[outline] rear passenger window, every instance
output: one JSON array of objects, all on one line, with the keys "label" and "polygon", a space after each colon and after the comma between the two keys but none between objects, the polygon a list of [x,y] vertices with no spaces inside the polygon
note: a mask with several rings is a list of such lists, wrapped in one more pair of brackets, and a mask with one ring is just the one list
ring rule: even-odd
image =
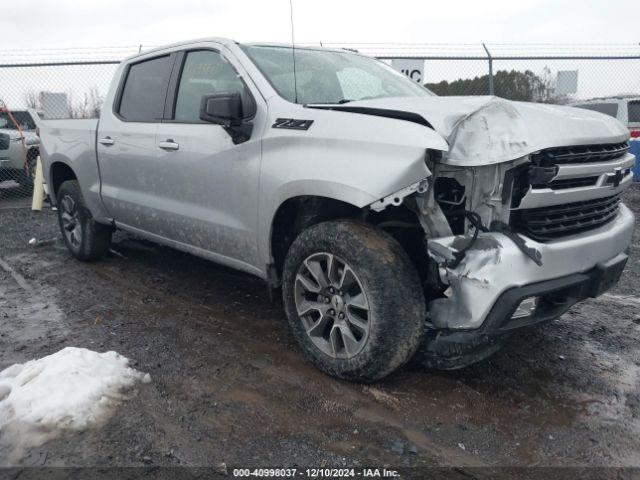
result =
[{"label": "rear passenger window", "polygon": [[122,93],[118,114],[127,121],[148,122],[154,122],[162,119],[168,81],[171,70],[170,56],[167,55],[131,65],[128,72]]},{"label": "rear passenger window", "polygon": [[640,101],[630,101],[628,104],[628,123],[640,123]]},{"label": "rear passenger window", "polygon": [[182,71],[176,99],[174,119],[179,122],[196,123],[202,123],[199,117],[200,104],[203,96],[211,94],[224,93],[240,93],[242,100],[245,117],[253,116],[253,100],[246,88],[244,83],[235,70],[218,52],[210,51],[192,51],[187,54]]},{"label": "rear passenger window", "polygon": [[591,103],[587,104],[575,105],[576,107],[595,111],[617,118],[618,108],[618,103]]}]

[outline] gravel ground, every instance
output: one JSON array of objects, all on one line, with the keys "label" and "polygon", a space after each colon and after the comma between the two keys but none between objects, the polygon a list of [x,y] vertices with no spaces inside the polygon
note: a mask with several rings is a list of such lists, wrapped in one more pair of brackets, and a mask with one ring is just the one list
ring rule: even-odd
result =
[{"label": "gravel ground", "polygon": [[[375,385],[366,386],[335,380],[319,372],[303,359],[290,336],[281,306],[269,302],[264,282],[197,258],[121,234],[116,236],[113,255],[97,263],[81,263],[72,259],[58,239],[55,211],[35,213],[23,208],[0,209],[0,258],[14,274],[0,268],[0,370],[12,364],[51,354],[66,346],[116,351],[130,358],[136,369],[150,373],[153,382],[136,388],[104,427],[66,435],[27,452],[18,466],[221,466],[392,466],[396,467],[457,466],[461,478],[468,478],[464,468],[510,466],[603,467],[640,466],[640,338],[639,247],[636,235],[628,265],[619,286],[603,296],[575,306],[559,320],[513,337],[504,349],[486,361],[457,372],[436,372],[407,367]],[[636,184],[626,194],[626,203],[638,214],[640,210],[640,189]],[[0,446],[0,465],[8,465],[8,449]],[[33,236],[45,241],[39,247],[26,246]]]}]

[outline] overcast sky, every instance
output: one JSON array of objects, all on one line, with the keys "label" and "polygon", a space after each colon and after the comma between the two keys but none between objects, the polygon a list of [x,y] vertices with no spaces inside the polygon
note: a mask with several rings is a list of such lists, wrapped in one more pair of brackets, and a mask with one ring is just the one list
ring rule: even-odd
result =
[{"label": "overcast sky", "polygon": [[[293,0],[295,36],[298,43],[378,43],[431,44],[417,51],[406,45],[385,51],[375,47],[356,46],[363,53],[381,56],[409,54],[484,55],[479,42],[489,43],[494,55],[607,53],[601,45],[620,54],[640,54],[640,27],[638,0],[486,0],[420,1],[400,0]],[[119,60],[136,52],[139,44],[147,48],[190,39],[215,36],[228,37],[242,42],[259,41],[291,42],[289,0],[24,0],[6,1],[0,20],[0,63],[25,63],[66,60],[101,59]],[[94,86],[102,96],[107,91],[115,65],[82,67],[12,68],[0,69],[0,99],[18,108],[24,103],[26,93],[43,91],[68,92],[69,97],[80,98]],[[552,76],[559,70],[579,70],[577,99],[640,91],[640,60],[612,61],[496,61],[494,70],[529,69],[540,75],[549,67]],[[425,66],[423,80],[433,82],[486,75],[487,61],[430,61]],[[88,47],[129,47],[125,48],[77,51]],[[529,44],[528,48],[499,46],[495,44]],[[566,45],[587,43],[601,46],[570,47]],[[559,44],[565,45],[562,50],[552,50]]]},{"label": "overcast sky", "polygon": [[[558,0],[488,0],[420,1],[398,0],[387,1],[341,0],[293,0],[296,38],[300,42],[390,42],[445,43],[477,42],[502,43],[640,43],[640,24],[637,0]],[[62,0],[23,0],[12,2],[7,1],[0,22],[3,40],[0,49],[137,45],[159,45],[180,40],[210,36],[225,36],[241,41],[288,41],[290,37],[289,16],[289,0]]]}]

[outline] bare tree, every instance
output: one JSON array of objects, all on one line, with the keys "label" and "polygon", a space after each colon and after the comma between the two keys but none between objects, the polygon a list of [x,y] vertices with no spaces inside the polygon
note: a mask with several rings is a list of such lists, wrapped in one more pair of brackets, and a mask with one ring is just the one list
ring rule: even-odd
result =
[{"label": "bare tree", "polygon": [[99,118],[104,100],[104,99],[100,94],[97,87],[95,86],[90,88],[88,95],[88,112],[91,118]]},{"label": "bare tree", "polygon": [[40,103],[39,96],[34,90],[30,90],[23,94],[23,100],[27,108],[38,110],[40,107]]},{"label": "bare tree", "polygon": [[566,104],[571,102],[571,97],[565,94],[557,94],[557,77],[554,75],[549,67],[545,66],[540,77],[540,83],[541,87],[540,92],[540,98],[536,99],[536,101],[547,103],[560,104]]},{"label": "bare tree", "polygon": [[78,118],[79,111],[76,105],[74,94],[71,90],[66,92],[67,108],[67,112],[68,118]]},{"label": "bare tree", "polygon": [[67,91],[68,112],[69,118],[85,119],[90,118],[99,118],[103,102],[103,98],[100,94],[97,87],[93,86],[88,92],[83,93],[81,99],[77,99],[72,91]]}]

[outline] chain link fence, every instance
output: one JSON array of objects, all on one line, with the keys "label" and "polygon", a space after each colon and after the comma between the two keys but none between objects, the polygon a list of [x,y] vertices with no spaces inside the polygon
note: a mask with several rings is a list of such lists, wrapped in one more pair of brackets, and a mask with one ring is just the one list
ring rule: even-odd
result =
[{"label": "chain link fence", "polygon": [[[549,103],[568,103],[595,98],[619,96],[640,96],[640,44],[598,45],[500,45],[478,44],[454,45],[378,44],[324,44],[324,46],[337,46],[349,48],[388,61],[395,59],[414,59],[424,63],[423,83],[440,95],[495,95],[515,100],[535,101]],[[568,72],[575,81],[574,88],[567,88],[566,81]]]},{"label": "chain link fence", "polygon": [[[389,62],[393,59],[413,59],[424,64],[422,83],[440,95],[495,95],[515,100],[568,104],[596,98],[623,96],[640,98],[640,45],[494,45],[472,44],[461,45],[375,44],[323,43],[325,47],[349,48]],[[39,147],[32,116],[38,113],[48,118],[97,118],[117,65],[125,57],[150,47],[130,46],[102,48],[78,49],[0,50],[0,206],[28,205],[32,190],[35,162]],[[575,79],[575,85],[561,85],[563,76]]]},{"label": "chain link fence", "polygon": [[39,153],[39,139],[36,132],[36,116],[41,115],[47,118],[97,118],[112,78],[119,62],[125,57],[138,51],[141,47],[119,47],[106,49],[84,49],[0,50],[0,207],[29,206],[31,200],[37,157]]}]

